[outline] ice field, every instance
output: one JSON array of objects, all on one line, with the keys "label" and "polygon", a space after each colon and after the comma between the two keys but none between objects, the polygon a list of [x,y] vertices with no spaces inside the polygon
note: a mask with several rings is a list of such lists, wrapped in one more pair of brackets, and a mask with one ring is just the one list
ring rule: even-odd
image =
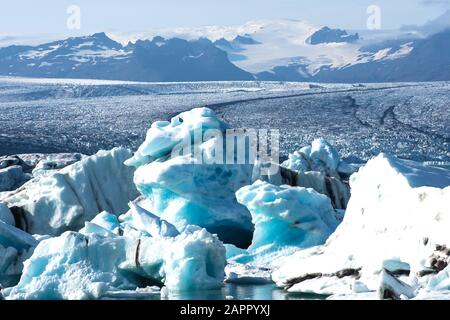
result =
[{"label": "ice field", "polygon": [[100,149],[110,149],[115,146],[136,148],[144,138],[149,124],[156,120],[166,120],[178,113],[196,107],[208,106],[234,128],[279,129],[281,136],[281,152],[284,157],[290,152],[311,142],[314,138],[322,137],[334,144],[344,157],[351,155],[366,160],[382,151],[404,158],[422,161],[449,162],[450,116],[448,110],[450,98],[450,83],[409,83],[353,85],[262,82],[227,82],[150,84],[112,81],[0,78],[0,155],[39,152],[78,152],[91,155]]}]

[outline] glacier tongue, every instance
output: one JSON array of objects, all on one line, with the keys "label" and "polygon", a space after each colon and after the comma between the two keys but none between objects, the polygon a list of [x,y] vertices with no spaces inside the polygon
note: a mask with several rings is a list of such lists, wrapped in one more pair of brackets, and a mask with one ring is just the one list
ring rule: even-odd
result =
[{"label": "glacier tongue", "polygon": [[[450,199],[450,171],[428,167],[416,163],[381,154],[369,162],[350,178],[352,194],[343,222],[330,237],[325,245],[298,252],[279,261],[280,268],[274,272],[273,277],[279,285],[285,287],[290,291],[296,291],[329,294],[353,294],[362,288],[366,291],[378,291],[380,283],[379,275],[383,268],[389,265],[392,274],[410,274],[410,281],[419,283],[422,290],[432,284],[433,288],[448,289],[448,275],[444,269],[448,265],[450,241],[448,234],[450,219],[449,203]],[[428,274],[438,274],[430,279],[436,280],[430,280]]]}]

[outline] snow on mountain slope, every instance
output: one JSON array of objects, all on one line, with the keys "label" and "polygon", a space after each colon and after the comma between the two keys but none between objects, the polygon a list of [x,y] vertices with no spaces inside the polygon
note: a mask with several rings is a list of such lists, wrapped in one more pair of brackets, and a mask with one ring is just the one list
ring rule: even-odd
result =
[{"label": "snow on mountain slope", "polygon": [[105,33],[98,33],[93,35],[66,39],[37,46],[12,46],[0,49],[0,75],[37,77],[100,79],[143,81],[197,81],[228,80],[253,80],[253,76],[237,67],[229,61],[226,53],[215,46],[211,41],[204,38],[190,41],[178,38],[166,39],[156,36],[152,41],[146,40],[124,46],[108,37]]},{"label": "snow on mountain slope", "polygon": [[[317,73],[323,68],[341,68],[355,64],[382,59],[397,59],[408,53],[406,49],[399,52],[385,47],[385,51],[373,52],[361,52],[362,47],[373,42],[373,37],[367,41],[350,31],[346,37],[336,38],[334,43],[330,37],[327,42],[320,33],[327,29],[331,34],[338,34],[346,31],[315,25],[306,21],[286,20],[281,19],[277,20],[258,20],[235,26],[210,26],[191,28],[183,28],[155,30],[149,33],[136,33],[132,34],[120,33],[107,33],[111,38],[123,44],[136,41],[140,39],[151,39],[156,36],[177,37],[188,39],[208,38],[212,41],[221,49],[228,52],[229,58],[235,65],[244,70],[253,73],[269,72],[274,73],[273,69],[282,66],[294,66],[298,78],[308,78]],[[234,41],[238,36],[245,36],[254,42],[240,43],[237,47]],[[319,43],[311,44],[310,38],[315,35],[322,39]],[[388,38],[393,34],[389,33],[376,40]],[[394,36],[398,37],[401,32],[396,32]]]}]

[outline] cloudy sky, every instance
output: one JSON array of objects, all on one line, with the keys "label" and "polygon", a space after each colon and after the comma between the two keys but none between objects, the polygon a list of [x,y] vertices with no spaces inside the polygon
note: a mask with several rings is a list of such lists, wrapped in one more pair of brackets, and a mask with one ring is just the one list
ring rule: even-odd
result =
[{"label": "cloudy sky", "polygon": [[[329,0],[168,0],[57,0],[7,0],[0,3],[0,33],[4,36],[9,34],[16,35],[49,34],[68,35],[85,34],[101,31],[144,31],[154,28],[163,28],[181,26],[224,25],[241,24],[249,20],[287,18],[289,19],[306,20],[318,25],[325,25],[350,29],[365,29],[367,17],[367,7],[374,4],[382,8],[382,29],[394,29],[403,25],[422,24],[437,17],[450,7],[450,0],[347,0],[343,1]],[[81,10],[81,30],[71,30],[67,28],[67,8],[71,5],[78,5]]]}]

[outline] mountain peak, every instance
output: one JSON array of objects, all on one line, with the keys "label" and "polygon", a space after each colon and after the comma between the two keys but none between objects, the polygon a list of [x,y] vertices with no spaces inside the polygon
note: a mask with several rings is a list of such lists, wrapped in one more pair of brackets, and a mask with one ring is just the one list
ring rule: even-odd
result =
[{"label": "mountain peak", "polygon": [[357,41],[359,37],[358,33],[351,35],[348,34],[347,31],[340,29],[332,29],[326,26],[325,26],[320,29],[312,34],[306,41],[309,44],[314,45],[328,43],[344,43],[342,42],[351,43]]}]

